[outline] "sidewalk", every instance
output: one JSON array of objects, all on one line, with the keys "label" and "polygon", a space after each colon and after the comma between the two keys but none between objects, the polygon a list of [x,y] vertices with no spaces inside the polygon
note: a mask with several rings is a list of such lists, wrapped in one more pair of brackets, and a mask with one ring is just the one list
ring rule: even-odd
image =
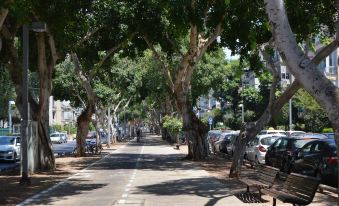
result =
[{"label": "sidewalk", "polygon": [[[214,156],[214,157],[210,159],[205,161],[199,162],[199,165],[211,175],[218,180],[228,188],[230,184],[234,184],[242,188],[246,188],[246,185],[240,182],[233,179],[229,178],[229,169],[231,165],[231,159],[218,156]],[[337,198],[335,194],[330,192],[321,193],[320,192],[316,193],[312,203],[309,205],[314,206],[330,206],[337,205]],[[257,200],[257,198],[244,197],[245,193],[240,193],[235,196],[243,200],[247,200],[248,203],[245,205],[255,205],[250,203]],[[263,195],[263,205],[272,205],[272,197],[267,195]],[[187,145],[182,145],[180,148],[180,153],[187,155],[188,151]],[[244,166],[242,170],[242,174],[245,174],[253,172],[253,168],[251,168]],[[278,200],[277,201],[277,206],[289,206],[292,204],[285,204]],[[250,191],[256,192],[255,187]],[[245,191],[245,189],[242,190]]]}]

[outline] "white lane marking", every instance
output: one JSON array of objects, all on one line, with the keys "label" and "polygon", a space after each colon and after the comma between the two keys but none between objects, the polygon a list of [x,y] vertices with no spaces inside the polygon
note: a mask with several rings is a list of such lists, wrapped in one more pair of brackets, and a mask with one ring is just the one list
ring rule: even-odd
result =
[{"label": "white lane marking", "polygon": [[128,196],[127,192],[126,194],[125,192],[122,196],[123,198],[127,198]]},{"label": "white lane marking", "polygon": [[36,194],[31,197],[26,199],[17,205],[18,206],[22,206],[27,205],[39,198],[43,195],[55,189],[61,185],[72,179],[77,178],[77,176],[82,175],[80,174],[88,171],[88,169],[102,161],[112,154],[120,152],[119,150],[120,150],[126,147],[129,143],[128,143],[113,151],[109,153],[100,159],[95,162],[91,163],[90,165],[69,177],[64,179],[63,181],[59,182],[51,187]]},{"label": "white lane marking", "polygon": [[130,188],[126,188],[125,191],[125,192],[129,192],[130,190]]}]

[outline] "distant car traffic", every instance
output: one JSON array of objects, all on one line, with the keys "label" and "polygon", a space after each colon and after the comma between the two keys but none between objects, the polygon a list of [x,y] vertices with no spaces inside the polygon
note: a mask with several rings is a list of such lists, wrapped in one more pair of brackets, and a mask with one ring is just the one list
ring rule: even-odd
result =
[{"label": "distant car traffic", "polygon": [[273,133],[271,134],[259,135],[253,140],[248,143],[246,149],[245,156],[248,161],[253,165],[254,164],[265,164],[265,157],[268,147],[274,143],[277,139],[282,137],[286,137],[286,135],[279,133]]},{"label": "distant car traffic", "polygon": [[338,170],[336,145],[334,139],[318,139],[307,143],[294,154],[294,157],[291,163],[291,172],[301,173],[305,175],[318,177],[321,178],[321,183],[337,187],[338,183]]},{"label": "distant car traffic", "polygon": [[21,140],[20,142],[20,137],[12,136],[0,136],[0,160],[3,160],[15,162],[20,159],[20,146]]}]

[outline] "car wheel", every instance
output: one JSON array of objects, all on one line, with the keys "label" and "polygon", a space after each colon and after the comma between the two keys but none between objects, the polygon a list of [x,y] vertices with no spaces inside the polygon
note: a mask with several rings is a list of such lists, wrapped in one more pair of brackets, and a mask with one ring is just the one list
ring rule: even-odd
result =
[{"label": "car wheel", "polygon": [[255,156],[255,166],[259,166],[260,164],[260,163],[257,156]]},{"label": "car wheel", "polygon": [[289,169],[287,161],[283,161],[281,168],[281,171],[287,174],[289,173]]},{"label": "car wheel", "polygon": [[15,152],[13,156],[13,158],[12,162],[15,163],[17,159],[17,153]]}]

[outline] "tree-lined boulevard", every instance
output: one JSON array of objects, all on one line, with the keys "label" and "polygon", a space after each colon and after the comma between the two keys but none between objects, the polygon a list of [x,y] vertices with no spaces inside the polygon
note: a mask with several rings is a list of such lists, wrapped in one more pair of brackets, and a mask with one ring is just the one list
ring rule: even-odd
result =
[{"label": "tree-lined boulevard", "polygon": [[[339,147],[339,89],[325,74],[321,67],[329,56],[338,49],[339,27],[339,0],[310,1],[304,0],[196,0],[184,1],[104,0],[100,1],[70,0],[57,1],[53,0],[5,0],[0,3],[0,96],[1,102],[0,120],[10,122],[5,111],[11,113],[12,107],[8,102],[14,100],[18,115],[13,121],[21,124],[22,176],[20,182],[24,185],[30,185],[27,157],[28,135],[35,133],[34,171],[56,171],[55,151],[67,145],[53,146],[50,137],[50,95],[57,99],[70,101],[70,105],[79,111],[75,125],[75,142],[66,150],[73,149],[77,157],[89,156],[86,139],[91,129],[95,134],[97,152],[101,136],[105,134],[108,148],[119,141],[136,136],[136,131],[142,129],[161,134],[163,139],[178,143],[181,136],[188,146],[187,157],[190,161],[200,161],[213,157],[207,136],[210,127],[220,124],[223,129],[241,130],[235,142],[229,178],[240,177],[246,146],[255,139],[260,131],[271,126],[293,130],[287,120],[287,102],[292,99],[289,113],[294,112],[294,128],[311,132],[333,131],[337,151]],[[97,186],[87,186],[95,192],[86,198],[71,199],[79,194],[61,194],[64,186],[78,187],[76,176],[61,184],[45,199],[44,194],[32,200],[31,204],[46,204],[50,201],[62,204],[82,204],[78,201],[95,201],[92,197],[101,196],[99,204],[120,204],[118,197],[123,189],[123,185],[113,185],[107,181],[121,180],[115,167],[130,169],[122,172],[122,181],[134,175],[140,187],[155,193],[154,188],[147,188],[145,178],[137,179],[138,168],[143,155],[139,153],[145,148],[155,148],[154,159],[162,158],[152,139],[143,146],[136,144],[127,144],[125,157],[118,158],[120,153],[113,153],[100,160],[100,166],[89,173],[86,169],[83,175],[94,181]],[[221,103],[220,109],[208,108],[207,115],[200,117],[199,100],[210,95]],[[189,197],[170,203],[189,205],[196,201],[193,197],[201,196],[206,199],[210,195],[195,193]],[[248,86],[243,79],[250,72],[258,78],[259,86]],[[291,80],[288,86],[282,85],[282,67],[287,69]],[[206,194],[210,185],[197,184],[194,189]],[[205,205],[229,204],[218,196],[218,201],[208,200]],[[226,48],[240,58],[231,61],[225,54]],[[109,197],[108,190],[98,192],[103,187],[109,187],[114,196]],[[336,70],[338,74],[338,60],[330,60]],[[160,175],[155,167],[150,168],[155,176]],[[144,201],[148,198],[135,196],[138,201]],[[113,179],[101,179],[100,173]],[[339,153],[333,158],[338,165]],[[151,205],[158,201],[150,197]],[[32,125],[36,125],[36,131],[32,132]],[[131,173],[131,167],[135,167],[135,173]],[[213,122],[207,121],[213,115]]]}]

